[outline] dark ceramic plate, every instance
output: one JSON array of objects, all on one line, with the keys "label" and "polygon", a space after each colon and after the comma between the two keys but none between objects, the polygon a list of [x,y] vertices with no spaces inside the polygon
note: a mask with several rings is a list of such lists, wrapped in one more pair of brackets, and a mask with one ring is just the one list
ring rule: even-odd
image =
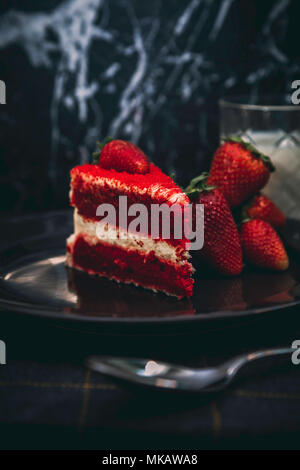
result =
[{"label": "dark ceramic plate", "polygon": [[175,324],[180,327],[197,323],[226,321],[231,322],[241,317],[247,317],[290,308],[300,302],[300,221],[289,221],[284,233],[287,243],[290,248],[291,268],[285,273],[271,273],[246,269],[242,276],[230,279],[220,277],[194,262],[197,272],[193,299],[180,301],[162,294],[155,294],[143,289],[116,283],[108,280],[90,276],[82,272],[66,268],[64,264],[65,239],[72,232],[72,214],[68,212],[61,212],[7,220],[3,225],[0,242],[3,248],[0,254],[0,309],[8,311],[13,311],[69,321],[79,321],[113,329],[117,332],[121,325],[129,327],[154,327],[158,331]]}]

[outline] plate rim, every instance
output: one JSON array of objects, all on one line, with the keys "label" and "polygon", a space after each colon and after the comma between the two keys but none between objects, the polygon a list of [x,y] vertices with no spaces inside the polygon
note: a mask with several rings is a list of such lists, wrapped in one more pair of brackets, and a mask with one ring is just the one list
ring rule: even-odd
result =
[{"label": "plate rim", "polygon": [[83,323],[125,324],[156,324],[173,323],[207,322],[215,320],[251,317],[258,314],[267,313],[273,311],[283,310],[300,305],[300,299],[287,303],[276,305],[249,309],[244,311],[240,310],[233,311],[228,310],[224,310],[216,312],[199,313],[189,316],[186,315],[182,316],[178,315],[175,317],[131,317],[121,318],[123,317],[87,316],[77,315],[70,313],[63,315],[50,309],[37,308],[34,304],[24,303],[16,301],[4,300],[0,299],[0,311],[6,311],[13,308],[12,312],[27,314],[31,316],[35,316],[64,321],[73,321]]}]

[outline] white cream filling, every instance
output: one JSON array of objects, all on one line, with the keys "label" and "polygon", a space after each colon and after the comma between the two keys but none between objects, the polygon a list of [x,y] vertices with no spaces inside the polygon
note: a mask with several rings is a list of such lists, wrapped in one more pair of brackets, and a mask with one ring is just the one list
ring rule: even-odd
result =
[{"label": "white cream filling", "polygon": [[76,208],[74,211],[74,234],[69,238],[68,242],[73,242],[73,237],[82,234],[89,237],[89,242],[95,244],[99,241],[106,243],[113,246],[118,246],[128,250],[133,249],[142,252],[143,254],[147,254],[153,251],[158,258],[175,263],[185,263],[189,255],[188,251],[184,251],[178,258],[175,247],[161,240],[155,240],[150,237],[143,236],[135,233],[130,233],[123,229],[114,227],[110,225],[103,223],[86,219],[79,215]]}]

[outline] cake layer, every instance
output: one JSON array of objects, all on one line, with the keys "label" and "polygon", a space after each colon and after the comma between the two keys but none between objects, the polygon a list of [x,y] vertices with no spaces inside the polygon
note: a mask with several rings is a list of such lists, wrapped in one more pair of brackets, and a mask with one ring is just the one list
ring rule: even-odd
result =
[{"label": "cake layer", "polygon": [[81,233],[71,235],[67,242],[67,264],[72,267],[84,270],[90,274],[95,274],[126,283],[132,283],[136,285],[156,291],[161,291],[167,294],[181,298],[192,295],[193,279],[191,278],[192,272],[192,266],[186,260],[179,263],[174,263],[158,257],[154,251],[146,252],[136,249],[127,249],[123,246],[100,241],[95,237]]},{"label": "cake layer", "polygon": [[85,191],[87,186],[101,191],[97,196],[101,199],[103,196],[103,189],[110,190],[113,188],[124,194],[129,194],[134,193],[138,195],[150,198],[152,202],[164,203],[175,204],[173,203],[185,204],[189,201],[188,197],[184,194],[175,182],[168,176],[163,173],[157,166],[150,164],[150,169],[149,173],[143,174],[131,174],[124,172],[120,172],[112,170],[106,170],[97,165],[89,164],[85,164],[74,167],[71,171],[71,187],[79,186]]},{"label": "cake layer", "polygon": [[174,263],[181,263],[190,258],[189,252],[180,246],[175,247],[161,240],[155,240],[148,236],[143,236],[139,234],[128,232],[118,227],[116,227],[89,219],[80,215],[76,208],[74,211],[74,235],[86,235],[90,237],[91,243],[96,243],[100,241],[115,246],[119,246],[127,250],[132,249],[139,251],[145,254],[152,252],[160,259]]},{"label": "cake layer", "polygon": [[[174,214],[171,214],[170,237],[163,237],[162,224],[162,216],[158,221],[158,230],[159,234],[158,238],[164,240],[168,243],[173,245],[188,246],[189,242],[186,236],[187,223],[184,228],[184,219],[188,215],[184,211],[184,207],[189,204],[189,199],[174,182],[152,163],[150,166],[150,173],[143,175],[131,175],[124,172],[117,172],[113,170],[105,170],[96,165],[86,165],[75,167],[71,172],[71,191],[70,195],[71,205],[77,208],[79,214],[93,220],[99,220],[96,214],[97,209],[99,205],[109,203],[115,207],[117,217],[116,222],[116,226],[122,225],[119,219],[119,196],[126,196],[127,208],[134,204],[142,204],[148,209],[148,217],[147,221],[148,229],[146,235],[151,235],[151,210],[153,204],[162,205],[173,206]],[[176,215],[178,215],[181,226],[182,237],[178,240],[175,234]],[[135,216],[127,216],[127,223],[129,225],[135,218]],[[128,230],[128,226],[122,226],[124,230]]]}]

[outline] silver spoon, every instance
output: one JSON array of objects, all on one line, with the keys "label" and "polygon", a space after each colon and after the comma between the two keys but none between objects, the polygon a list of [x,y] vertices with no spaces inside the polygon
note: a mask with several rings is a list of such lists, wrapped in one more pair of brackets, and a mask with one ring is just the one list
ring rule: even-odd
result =
[{"label": "silver spoon", "polygon": [[191,368],[150,359],[142,359],[92,356],[87,359],[86,363],[88,367],[97,372],[138,384],[165,389],[170,389],[186,391],[213,392],[221,390],[228,386],[237,375],[246,365],[266,358],[282,356],[290,356],[295,350],[291,348],[277,348],[258,351],[241,355],[227,361],[219,366],[210,368]]}]

